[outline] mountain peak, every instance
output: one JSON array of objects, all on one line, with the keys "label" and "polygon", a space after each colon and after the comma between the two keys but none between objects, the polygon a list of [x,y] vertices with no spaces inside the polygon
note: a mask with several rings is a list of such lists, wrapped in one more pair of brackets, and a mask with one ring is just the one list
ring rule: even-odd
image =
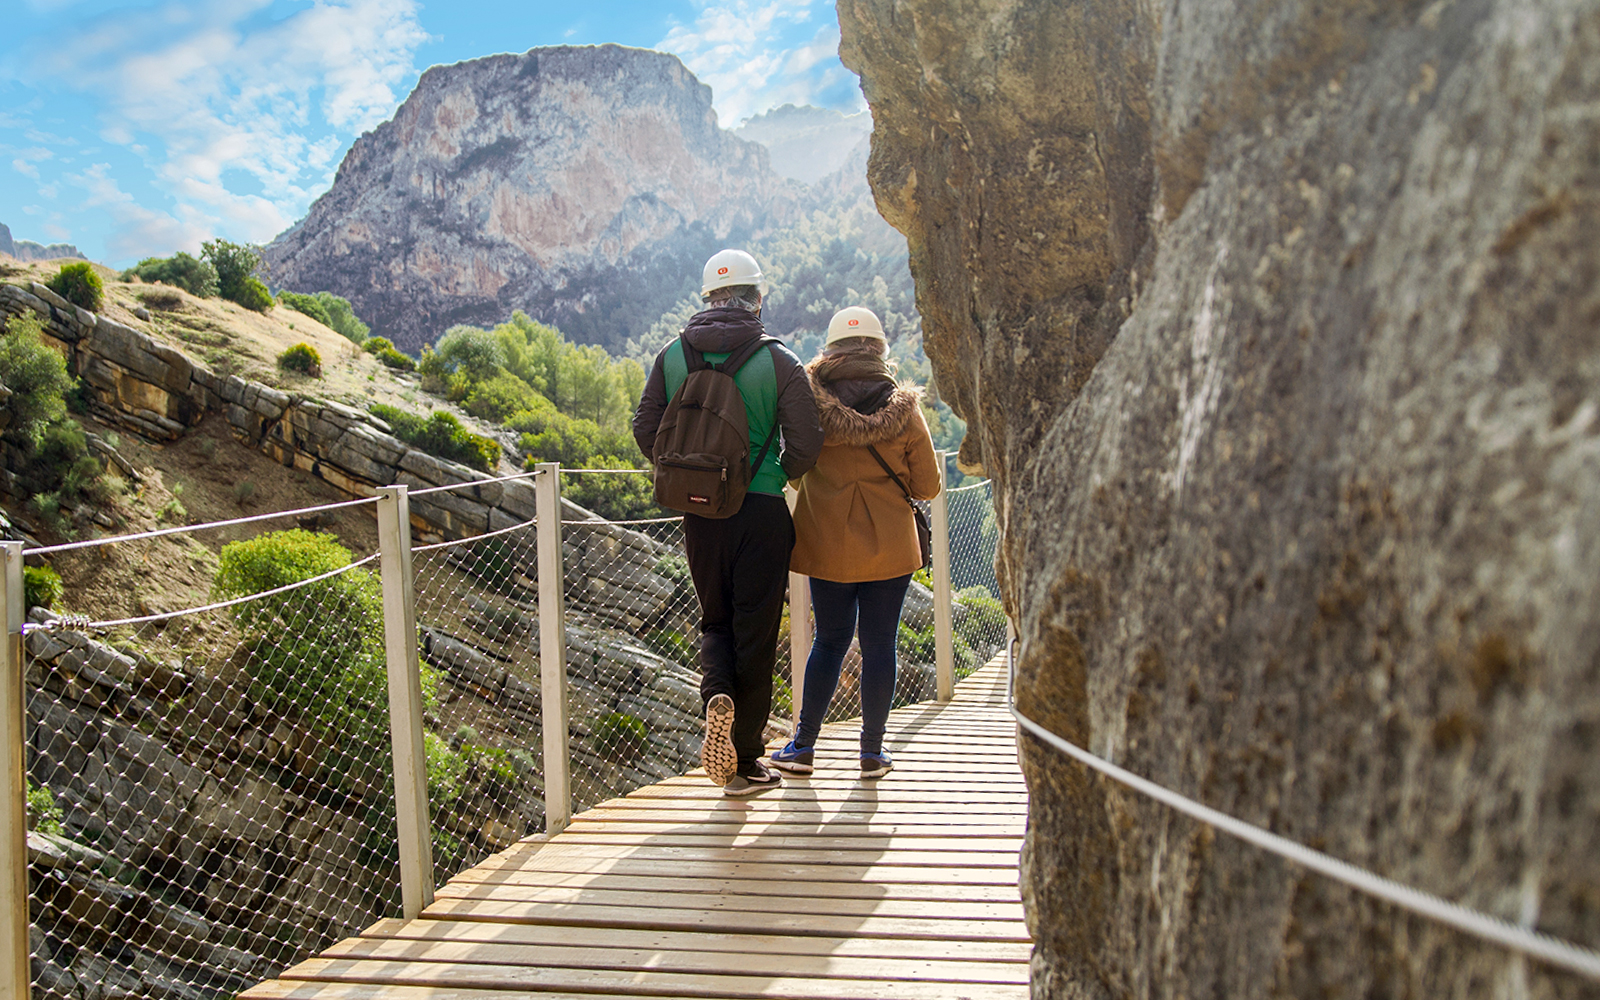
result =
[{"label": "mountain peak", "polygon": [[767,149],[717,127],[710,91],[674,55],[607,44],[540,48],[429,69],[392,119],[356,140],[340,167],[334,184],[302,220],[272,243],[264,253],[274,282],[299,291],[328,290],[351,299],[361,316],[412,352],[454,323],[497,323],[517,309],[561,327],[576,341],[615,346],[657,315],[634,315],[640,302],[667,307],[696,279],[705,255],[795,217],[804,191],[774,172]]}]

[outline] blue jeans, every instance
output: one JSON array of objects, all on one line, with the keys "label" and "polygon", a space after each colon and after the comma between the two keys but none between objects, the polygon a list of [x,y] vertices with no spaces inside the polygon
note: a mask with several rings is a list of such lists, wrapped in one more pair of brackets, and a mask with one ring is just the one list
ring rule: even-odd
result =
[{"label": "blue jeans", "polygon": [[795,743],[803,747],[814,746],[838,682],[843,661],[858,627],[862,661],[860,685],[863,724],[860,740],[861,753],[880,753],[896,680],[896,640],[902,605],[911,579],[910,574],[887,580],[856,583],[841,583],[812,578],[810,588],[816,626],[813,645],[805,668],[802,710]]}]

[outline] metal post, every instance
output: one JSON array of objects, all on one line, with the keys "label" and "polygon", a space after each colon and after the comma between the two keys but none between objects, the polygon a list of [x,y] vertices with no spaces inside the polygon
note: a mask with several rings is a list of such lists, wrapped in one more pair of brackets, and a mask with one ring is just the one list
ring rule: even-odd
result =
[{"label": "metal post", "polygon": [[379,487],[377,509],[387,671],[403,916],[414,920],[434,898],[433,867],[417,633],[408,494],[406,485]]},{"label": "metal post", "polygon": [[24,699],[22,626],[25,617],[22,542],[0,542],[0,604],[4,614],[5,630],[0,649],[0,1000],[28,1000],[31,992],[27,857],[25,746],[26,725]]},{"label": "metal post", "polygon": [[943,703],[953,699],[954,679],[951,562],[949,534],[948,496],[946,478],[946,452],[935,451],[939,477],[939,492],[931,502],[932,552],[932,567],[936,653],[937,699]]},{"label": "metal post", "polygon": [[546,835],[553,835],[567,827],[571,817],[569,764],[564,593],[559,463],[541,463],[536,466],[535,491],[540,633],[540,666],[545,795]]},{"label": "metal post", "polygon": [[[792,572],[788,574],[790,626],[791,685],[792,716],[794,727],[798,729],[804,693],[805,667],[812,642],[812,626],[810,614],[809,577]],[[792,488],[786,488],[785,495],[791,514],[797,503],[799,494]]]}]

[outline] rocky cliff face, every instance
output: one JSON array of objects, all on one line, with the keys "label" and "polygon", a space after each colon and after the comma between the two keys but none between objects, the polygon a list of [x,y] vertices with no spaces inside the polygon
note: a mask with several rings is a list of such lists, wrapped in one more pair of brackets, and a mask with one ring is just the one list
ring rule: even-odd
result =
[{"label": "rocky cliff face", "polygon": [[[1587,0],[1480,0],[1458,3],[1279,0],[1199,6],[1130,2],[841,0],[842,57],[861,74],[875,120],[870,176],[883,214],[908,236],[930,353],[943,394],[970,423],[964,458],[997,476],[1006,600],[1021,629],[1018,698],[1024,712],[1067,738],[1206,803],[1424,889],[1577,942],[1600,942],[1600,505],[1600,114],[1600,12]],[[1592,997],[1594,985],[1403,914],[1195,824],[1082,770],[1031,737],[1022,740],[1033,801],[1023,886],[1036,939],[1035,995],[1070,997],[1179,996]]]},{"label": "rocky cliff face", "polygon": [[802,188],[774,174],[765,149],[717,127],[709,90],[669,54],[611,46],[545,48],[430,69],[393,119],[357,141],[342,163],[335,183],[300,223],[277,239],[265,252],[273,285],[309,291],[325,288],[352,300],[359,315],[406,350],[415,351],[454,323],[497,324],[517,308],[558,326],[575,340],[615,346],[653,321],[697,281],[706,255],[793,218]]},{"label": "rocky cliff face", "polygon": [[38,261],[62,258],[84,258],[81,253],[74,245],[62,243],[44,245],[28,240],[14,240],[8,226],[0,222],[0,254],[7,254],[23,261]]}]

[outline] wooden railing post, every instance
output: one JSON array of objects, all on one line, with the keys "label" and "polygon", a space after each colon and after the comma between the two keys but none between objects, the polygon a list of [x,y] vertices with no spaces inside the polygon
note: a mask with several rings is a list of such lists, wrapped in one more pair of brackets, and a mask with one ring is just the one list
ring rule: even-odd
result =
[{"label": "wooden railing post", "polygon": [[932,556],[937,695],[938,701],[947,702],[953,698],[954,681],[951,564],[947,480],[947,452],[935,451],[939,478],[939,492],[931,502]]},{"label": "wooden railing post", "polygon": [[[804,695],[805,667],[812,642],[812,625],[810,615],[809,578],[803,575],[791,572],[789,578],[790,647],[791,665],[791,696],[793,725],[798,728]],[[786,498],[792,513],[799,495],[792,489],[786,489]]]},{"label": "wooden railing post", "polygon": [[0,541],[0,608],[3,612],[5,629],[0,650],[0,1000],[30,1000],[30,962],[26,808],[26,725],[24,695],[22,626],[25,619],[22,542]]},{"label": "wooden railing post", "polygon": [[422,697],[407,485],[379,487],[377,509],[388,691],[403,917],[414,920],[434,899],[431,823],[428,798]]},{"label": "wooden railing post", "polygon": [[540,635],[540,666],[546,834],[551,836],[564,830],[571,818],[569,763],[564,592],[559,463],[541,463],[536,466],[535,493]]}]

